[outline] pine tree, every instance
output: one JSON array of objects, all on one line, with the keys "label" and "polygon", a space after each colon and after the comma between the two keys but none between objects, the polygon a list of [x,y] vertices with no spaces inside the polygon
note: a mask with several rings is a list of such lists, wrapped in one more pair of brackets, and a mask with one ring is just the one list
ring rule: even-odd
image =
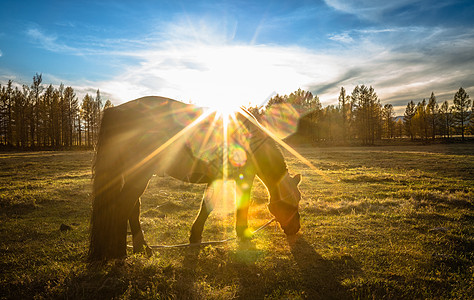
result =
[{"label": "pine tree", "polygon": [[23,85],[22,91],[15,89],[14,104],[15,125],[15,129],[17,136],[16,146],[23,147],[28,147],[29,145],[28,123],[26,120],[28,114],[29,108],[30,91],[29,86]]},{"label": "pine tree", "polygon": [[405,131],[410,137],[412,141],[414,138],[414,130],[412,122],[412,120],[416,112],[416,107],[413,101],[410,101],[407,105],[406,109],[405,110],[403,121],[404,123]]},{"label": "pine tree", "polygon": [[426,108],[427,122],[428,120],[429,131],[431,134],[433,140],[435,139],[437,131],[437,123],[439,111],[439,109],[438,105],[436,101],[436,98],[433,92],[432,92]]},{"label": "pine tree", "polygon": [[402,138],[403,134],[403,119],[401,118],[397,120],[395,124],[395,136],[398,138]]},{"label": "pine tree", "polygon": [[469,96],[462,87],[458,91],[454,96],[454,102],[453,100],[454,105],[453,109],[454,113],[454,118],[457,123],[460,127],[462,137],[463,142],[465,138],[464,135],[466,126],[469,122],[470,118],[469,110],[471,105],[471,101],[469,98]]},{"label": "pine tree", "polygon": [[12,80],[8,80],[7,86],[1,87],[0,85],[0,143],[7,145],[13,145],[13,114],[12,107],[13,97]]},{"label": "pine tree", "polygon": [[450,134],[450,129],[452,125],[453,121],[452,107],[449,107],[449,105],[448,101],[444,101],[439,110],[440,120],[440,124],[443,131],[445,137],[449,138]]},{"label": "pine tree", "polygon": [[[103,110],[105,111],[107,109],[113,107],[113,106],[112,102],[108,99],[109,100],[105,100],[107,101],[105,102]],[[262,106],[260,106],[260,109],[262,109]]]},{"label": "pine tree", "polygon": [[[73,144],[73,136],[75,116],[78,113],[74,111],[74,107],[75,95],[73,88],[69,87],[65,87],[61,102],[61,120],[62,134],[63,146],[71,147]],[[77,102],[75,105],[77,111]]]},{"label": "pine tree", "polygon": [[61,121],[60,100],[61,102],[60,90],[56,89],[53,93],[53,95],[50,109],[51,131],[51,145],[57,148],[61,145]]},{"label": "pine tree", "polygon": [[415,110],[415,114],[412,119],[412,123],[414,130],[415,135],[417,135],[424,140],[427,138],[428,134],[428,124],[426,110],[426,101],[424,98],[422,101],[418,103]]},{"label": "pine tree", "polygon": [[31,101],[29,105],[28,115],[28,119],[30,123],[30,135],[31,139],[30,144],[33,148],[35,146],[37,137],[37,133],[36,131],[38,123],[39,123],[38,106],[40,102],[40,97],[43,90],[43,86],[41,85],[42,81],[42,74],[35,73],[37,74],[33,78],[33,83],[31,87]]},{"label": "pine tree", "polygon": [[393,118],[394,114],[393,104],[385,104],[382,111],[383,129],[383,136],[390,139],[394,137],[395,126],[395,122]]},{"label": "pine tree", "polygon": [[81,107],[81,114],[82,118],[85,122],[86,128],[85,126],[86,132],[86,146],[91,147],[93,143],[92,130],[93,121],[94,115],[94,101],[92,97],[88,94],[86,94],[83,99]]},{"label": "pine tree", "polygon": [[355,121],[359,138],[362,140],[363,144],[374,144],[376,138],[380,138],[381,126],[381,105],[377,95],[372,87],[367,87],[363,85],[355,87],[351,97],[356,104]]},{"label": "pine tree", "polygon": [[346,96],[346,91],[344,87],[341,87],[340,93],[338,98],[341,115],[342,123],[342,136],[344,143],[347,139],[347,120],[348,116],[347,112],[349,103],[348,104],[349,99],[351,99]]},{"label": "pine tree", "polygon": [[50,146],[52,142],[52,118],[51,109],[53,100],[54,88],[51,83],[46,89],[43,95],[37,105],[38,122],[37,125],[37,133],[40,146]]}]

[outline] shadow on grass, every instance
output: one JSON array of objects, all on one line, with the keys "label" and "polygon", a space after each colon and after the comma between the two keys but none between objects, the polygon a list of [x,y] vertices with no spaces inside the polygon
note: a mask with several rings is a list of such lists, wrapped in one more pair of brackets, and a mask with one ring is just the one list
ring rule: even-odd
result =
[{"label": "shadow on grass", "polygon": [[70,274],[62,286],[62,291],[44,291],[40,294],[47,296],[74,298],[90,297],[100,299],[121,298],[161,298],[198,299],[210,298],[217,299],[277,299],[296,298],[319,299],[350,299],[351,295],[348,289],[341,284],[341,279],[349,273],[358,272],[359,268],[350,256],[333,259],[325,259],[302,237],[290,247],[291,255],[282,257],[270,255],[261,249],[257,249],[253,244],[239,245],[238,249],[230,251],[217,247],[194,247],[181,250],[182,264],[163,261],[157,262],[137,257],[100,264],[89,265],[85,270]]},{"label": "shadow on grass", "polygon": [[[336,267],[332,261],[326,260],[319,254],[313,248],[303,237],[299,237],[297,241],[291,246],[291,252],[296,262],[297,266],[303,277],[303,288],[308,299],[347,299],[351,298],[349,291],[340,283],[339,276],[341,278],[340,269]],[[348,256],[345,261],[349,260],[351,265],[350,267],[354,267],[355,262]]]}]

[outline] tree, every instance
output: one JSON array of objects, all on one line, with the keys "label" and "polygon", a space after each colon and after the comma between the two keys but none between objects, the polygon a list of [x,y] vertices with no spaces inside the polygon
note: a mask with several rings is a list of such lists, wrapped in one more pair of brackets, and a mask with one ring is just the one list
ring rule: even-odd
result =
[{"label": "tree", "polygon": [[422,101],[418,103],[415,110],[415,114],[412,119],[412,123],[415,135],[417,135],[424,140],[428,137],[428,126],[426,110],[426,101],[424,98]]},{"label": "tree", "polygon": [[[249,112],[259,121],[264,112],[263,110],[263,106],[260,106],[257,105],[253,106],[245,107],[248,111]],[[104,107],[104,111],[106,109],[105,105]],[[110,102],[109,99],[108,101]],[[106,103],[107,105],[107,102]]]},{"label": "tree", "polygon": [[453,100],[454,105],[453,109],[454,113],[454,119],[460,127],[461,132],[462,136],[462,140],[464,141],[464,135],[466,126],[469,122],[470,118],[469,110],[471,105],[471,101],[469,98],[469,96],[462,87],[458,91],[454,96],[454,102]]},{"label": "tree", "polygon": [[434,140],[436,136],[437,130],[437,123],[439,111],[439,109],[438,105],[436,101],[436,98],[433,92],[432,92],[426,108],[426,113],[428,125],[428,130],[431,134],[432,139]]},{"label": "tree", "polygon": [[50,110],[50,125],[51,123],[50,135],[51,145],[57,148],[61,145],[61,113],[60,108],[61,94],[60,90],[56,89],[53,93],[53,95]]},{"label": "tree", "polygon": [[377,95],[372,87],[368,87],[363,85],[355,87],[351,97],[356,104],[355,121],[359,139],[361,139],[364,144],[374,144],[376,138],[380,138],[381,118],[380,119],[381,111],[381,105]]},{"label": "tree", "polygon": [[63,145],[70,147],[73,145],[74,133],[75,125],[79,110],[78,100],[77,99],[74,91],[72,87],[66,87],[62,98],[61,105],[62,116],[61,127],[62,125]]},{"label": "tree", "polygon": [[40,100],[40,96],[44,88],[41,84],[42,82],[42,74],[35,73],[37,74],[33,78],[33,83],[31,87],[31,102],[29,106],[28,117],[29,122],[30,120],[30,126],[31,146],[33,147],[35,146],[36,132],[37,125],[39,121],[38,111],[38,107]]},{"label": "tree", "polygon": [[278,104],[284,103],[288,103],[298,108],[299,111],[304,110],[319,109],[321,108],[321,104],[318,96],[313,96],[312,92],[301,90],[303,89],[299,89],[289,95],[280,96],[282,95],[277,94],[270,99],[265,106],[265,110],[268,110],[272,106]]},{"label": "tree", "polygon": [[[72,87],[65,87],[62,83],[56,88],[51,84],[45,88],[42,84],[42,74],[35,74],[32,85],[23,85],[23,88],[15,87],[10,79],[7,84],[0,83],[0,144],[21,148],[30,147],[70,147],[74,145],[82,145],[82,132],[85,121],[86,131],[86,145],[91,146],[96,143],[102,110],[102,98],[98,89],[96,99],[88,95],[85,99],[85,103],[79,103]],[[108,99],[104,107],[114,106]],[[81,121],[81,113],[85,120]]]},{"label": "tree", "polygon": [[385,104],[382,110],[383,131],[383,137],[387,138],[391,138],[390,139],[394,137],[395,129],[394,113],[395,114],[392,104]]},{"label": "tree", "polygon": [[348,116],[348,110],[350,110],[350,97],[346,95],[346,91],[344,87],[341,87],[340,93],[338,98],[339,104],[339,108],[341,113],[342,125],[342,135],[343,141],[347,141],[347,134],[348,128],[347,130]]},{"label": "tree", "polygon": [[407,134],[413,141],[414,137],[414,132],[413,127],[412,120],[416,112],[416,107],[413,101],[410,101],[407,105],[406,109],[405,109],[403,121],[404,123],[405,131]]},{"label": "tree", "polygon": [[38,144],[41,146],[50,146],[52,141],[52,115],[51,110],[53,99],[53,95],[55,90],[51,83],[46,89],[43,95],[40,100],[37,104],[38,123],[36,124],[37,128]]},{"label": "tree", "polygon": [[92,146],[92,126],[94,111],[94,101],[92,97],[88,94],[86,94],[83,99],[81,107],[81,114],[82,118],[85,122],[86,128],[85,126],[86,132],[86,144],[88,147]]},{"label": "tree", "polygon": [[13,95],[12,80],[9,80],[6,86],[2,88],[0,84],[0,143],[7,145],[12,145],[13,133],[13,121],[12,116],[13,118],[12,104],[13,100],[12,99]]},{"label": "tree", "polygon": [[450,129],[453,123],[453,120],[452,107],[449,107],[448,101],[444,101],[439,110],[440,119],[440,123],[442,130],[443,133],[445,137],[449,138],[450,134]]},{"label": "tree", "polygon": [[[107,102],[105,102],[103,110],[105,111],[107,109],[113,107],[113,105],[109,99],[107,100],[105,101]],[[263,107],[261,106],[258,108],[260,109]]]},{"label": "tree", "polygon": [[95,142],[97,139],[100,126],[102,107],[102,100],[99,88],[96,92],[96,97],[92,104],[91,123],[92,134],[92,138]]},{"label": "tree", "polygon": [[313,96],[311,92],[306,91],[299,89],[289,95],[282,96],[278,94],[272,97],[267,103],[265,107],[265,112],[267,112],[276,105],[285,103],[289,104],[298,111],[299,116],[295,116],[297,117],[302,116],[299,121],[298,126],[298,131],[304,135],[312,137],[314,136],[314,132],[315,112],[321,109],[321,104],[318,96]]},{"label": "tree", "polygon": [[402,138],[403,134],[403,118],[399,118],[395,123],[395,136],[398,138]]},{"label": "tree", "polygon": [[276,95],[271,98],[270,98],[265,107],[265,110],[267,110],[272,106],[278,104],[285,103],[287,98],[287,96],[281,96],[278,94],[276,94]]},{"label": "tree", "polygon": [[17,146],[22,147],[28,147],[30,143],[29,141],[28,126],[28,122],[26,122],[26,116],[28,115],[30,102],[30,96],[31,92],[29,86],[23,85],[22,91],[18,90],[15,91],[14,109],[15,119],[16,120],[15,125],[15,129],[17,133],[18,138],[17,139]]},{"label": "tree", "polygon": [[340,118],[340,112],[339,108],[338,108],[333,105],[329,105],[321,111],[322,115],[322,130],[321,134],[322,134],[324,139],[331,142],[336,140],[337,138],[342,136]]}]

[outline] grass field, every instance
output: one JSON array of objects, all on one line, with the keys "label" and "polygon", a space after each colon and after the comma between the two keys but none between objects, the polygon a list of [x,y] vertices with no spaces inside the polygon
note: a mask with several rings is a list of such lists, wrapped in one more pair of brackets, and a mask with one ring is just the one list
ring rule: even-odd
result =
[{"label": "grass field", "polygon": [[[157,250],[152,258],[132,254],[125,260],[112,261],[106,264],[87,264],[87,258],[92,152],[52,152],[0,153],[0,298],[33,299],[49,298],[74,299],[78,298],[169,299],[401,299],[474,299],[474,144],[451,144],[449,145],[333,148],[298,148],[299,152],[316,166],[318,170],[312,170],[291,156],[286,155],[291,173],[303,173],[301,209],[302,229],[296,244],[290,247],[282,231],[272,225],[259,232],[250,243],[240,244],[234,241],[220,245],[193,248]],[[154,176],[142,198],[142,221],[145,234],[150,244],[173,244],[187,242],[189,227],[198,211],[204,186],[183,183],[168,177]],[[234,236],[232,212],[221,210],[212,215],[205,228],[204,240],[216,240]],[[250,225],[256,228],[271,218],[266,208],[266,191],[261,183],[257,182],[254,189]]]}]

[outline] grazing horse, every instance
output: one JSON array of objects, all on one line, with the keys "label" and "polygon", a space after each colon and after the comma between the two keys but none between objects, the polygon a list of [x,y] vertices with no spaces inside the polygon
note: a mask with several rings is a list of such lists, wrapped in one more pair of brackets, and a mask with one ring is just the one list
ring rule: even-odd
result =
[{"label": "grazing horse", "polygon": [[[256,174],[267,187],[270,196],[269,209],[287,235],[294,235],[300,230],[300,217],[298,211],[298,206],[301,195],[297,186],[301,179],[300,175],[290,176],[282,154],[273,139],[266,134],[255,119],[244,109],[226,121],[224,116],[219,117],[218,113],[163,97],[145,97],[105,110],[101,125],[93,170],[94,178],[89,257],[91,261],[126,257],[126,246],[127,224],[130,224],[134,252],[146,251],[147,247],[139,221],[140,207],[140,198],[153,174],[167,174],[182,181],[208,184],[208,192],[212,187],[212,183],[220,179],[236,180],[236,234],[241,239],[248,238],[247,221],[251,188]],[[205,222],[213,207],[207,204],[205,192],[200,211],[191,228],[190,243],[200,243]]]}]

